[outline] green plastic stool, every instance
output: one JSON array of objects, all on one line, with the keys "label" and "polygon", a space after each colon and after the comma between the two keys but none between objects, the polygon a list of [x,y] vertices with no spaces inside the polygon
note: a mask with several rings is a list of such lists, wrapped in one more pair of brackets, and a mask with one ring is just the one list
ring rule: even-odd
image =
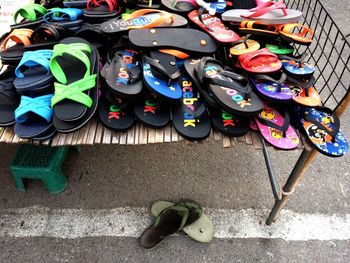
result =
[{"label": "green plastic stool", "polygon": [[46,188],[50,194],[57,194],[64,191],[68,183],[66,178],[61,171],[61,166],[69,149],[69,146],[57,147],[25,145],[21,145],[17,150],[11,165],[11,172],[14,177],[17,189],[24,192],[26,191],[23,179],[38,179],[42,180]]}]

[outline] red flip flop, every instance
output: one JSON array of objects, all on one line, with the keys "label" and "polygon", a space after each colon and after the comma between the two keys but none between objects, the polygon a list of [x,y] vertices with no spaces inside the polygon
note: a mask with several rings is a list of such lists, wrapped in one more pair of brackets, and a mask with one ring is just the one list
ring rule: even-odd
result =
[{"label": "red flip flop", "polygon": [[264,74],[277,72],[281,69],[282,65],[281,61],[279,60],[277,55],[271,52],[266,48],[264,48],[259,50],[249,53],[238,56],[238,60],[240,64],[243,69],[250,73],[257,74],[259,74],[264,73]]},{"label": "red flip flop", "polygon": [[203,11],[194,10],[188,14],[189,19],[207,33],[209,34],[219,42],[223,44],[231,43],[236,41],[240,39],[240,36],[232,30],[229,29],[225,27],[225,26],[219,18],[215,16],[211,16],[211,15],[207,13],[203,13]]}]

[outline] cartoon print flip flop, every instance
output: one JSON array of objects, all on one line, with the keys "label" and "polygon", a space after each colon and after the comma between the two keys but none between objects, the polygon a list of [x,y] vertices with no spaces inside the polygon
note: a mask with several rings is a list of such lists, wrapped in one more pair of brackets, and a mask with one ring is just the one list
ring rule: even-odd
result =
[{"label": "cartoon print flip flop", "polygon": [[194,82],[192,82],[189,76],[185,72],[180,79],[180,83],[182,90],[182,97],[180,102],[172,106],[172,123],[177,132],[184,137],[190,140],[202,140],[206,138],[210,135],[211,125],[207,111],[207,108],[196,87]]},{"label": "cartoon print flip flop", "polygon": [[255,76],[251,78],[251,80],[256,89],[262,97],[268,100],[285,103],[291,101],[293,97],[293,92],[286,83],[287,77],[288,76],[283,73],[282,73],[280,78],[279,79],[275,79],[269,76],[265,75],[255,75]]},{"label": "cartoon print flip flop", "polygon": [[245,36],[238,40],[232,43],[233,46],[230,49],[230,54],[236,56],[242,55],[245,54],[256,51],[260,49],[260,43],[252,39],[249,39],[250,35],[248,34],[249,35]]},{"label": "cartoon print flip flop", "polygon": [[344,155],[348,150],[348,143],[342,132],[340,130],[340,123],[339,119],[329,108],[321,107],[320,108],[298,107],[296,110],[298,117],[307,136],[316,149],[321,153],[328,156],[333,157],[339,157]]},{"label": "cartoon print flip flop", "polygon": [[293,100],[298,103],[305,106],[315,107],[321,105],[321,99],[320,95],[317,91],[314,86],[315,78],[313,77],[303,80],[297,79],[289,76],[287,81],[291,84],[290,87],[293,92]]},{"label": "cartoon print flip flop", "polygon": [[295,130],[290,124],[290,115],[286,112],[284,117],[276,110],[270,107],[265,106],[262,112],[258,113],[260,114],[254,118],[260,132],[266,141],[267,141],[272,145],[278,148],[287,150],[296,148],[299,143],[299,138]]},{"label": "cartoon print flip flop", "polygon": [[241,67],[248,72],[254,74],[263,74],[274,73],[280,70],[282,66],[282,64],[277,55],[270,52],[267,48],[264,48],[259,50],[245,54],[239,56],[238,59],[239,62]]},{"label": "cartoon print flip flop", "polygon": [[306,56],[307,56],[307,53],[303,53],[302,55],[295,57],[284,55],[280,55],[279,58],[281,60],[283,69],[287,74],[297,78],[302,78],[302,79],[311,77],[314,73],[316,69],[315,65],[308,63],[304,61]]},{"label": "cartoon print flip flop", "polygon": [[[240,39],[239,35],[232,30],[227,28],[218,17],[214,16],[209,15],[211,14],[206,13],[202,13],[198,10],[194,10],[188,14],[188,16],[191,21],[202,29],[210,35],[220,43],[225,44],[231,43]],[[200,9],[203,10],[205,9]]]}]

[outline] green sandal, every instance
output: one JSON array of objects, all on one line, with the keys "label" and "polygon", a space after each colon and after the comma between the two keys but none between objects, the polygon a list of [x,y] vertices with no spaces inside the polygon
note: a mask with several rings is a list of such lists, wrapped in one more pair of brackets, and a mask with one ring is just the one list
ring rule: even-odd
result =
[{"label": "green sandal", "polygon": [[[16,24],[11,25],[11,29],[23,28],[23,27],[31,29],[36,28],[43,22],[43,16],[47,13],[47,9],[43,6],[38,4],[29,4],[20,8],[15,12],[14,17],[14,23]],[[19,14],[23,19],[23,20],[19,22],[17,22]]]}]

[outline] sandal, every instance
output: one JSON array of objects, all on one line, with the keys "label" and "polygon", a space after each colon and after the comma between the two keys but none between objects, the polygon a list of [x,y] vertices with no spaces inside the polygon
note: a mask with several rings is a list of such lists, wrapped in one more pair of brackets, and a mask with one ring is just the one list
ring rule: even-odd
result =
[{"label": "sandal", "polygon": [[82,18],[83,12],[83,10],[75,8],[52,8],[48,13],[44,15],[44,21],[47,23],[53,23],[58,24],[68,29],[69,31],[74,32],[80,29],[81,26],[83,22]]},{"label": "sandal", "polygon": [[305,80],[296,79],[294,78],[289,76],[287,81],[291,84],[290,88],[292,89],[293,93],[293,100],[298,103],[302,105],[312,107],[316,107],[321,105],[321,98],[319,94],[315,88],[314,87],[315,78],[313,77],[310,78]]},{"label": "sandal", "polygon": [[117,1],[118,0],[89,0],[87,3],[87,8],[84,10],[83,15],[85,19],[89,20],[104,20],[112,18],[119,16],[122,10],[120,6]]},{"label": "sandal", "polygon": [[247,35],[232,43],[232,47],[230,49],[230,54],[236,56],[237,56],[249,53],[256,51],[260,49],[260,44],[256,41],[248,38],[252,35]]},{"label": "sandal", "polygon": [[[35,28],[43,22],[43,16],[47,13],[47,9],[43,6],[38,4],[29,4],[20,8],[15,12],[14,16],[14,20],[15,24],[10,25],[11,29],[27,28],[33,29]],[[19,22],[17,22],[19,14],[23,19],[23,20]]]},{"label": "sandal", "polygon": [[279,58],[281,60],[284,72],[289,75],[293,77],[304,79],[305,78],[310,78],[314,73],[316,69],[315,65],[310,64],[306,62],[304,62],[305,58],[307,55],[307,53],[303,53],[302,55],[295,57],[283,55],[280,55]]},{"label": "sandal", "polygon": [[[295,23],[293,24],[289,24],[279,25],[278,28],[279,35],[282,40],[292,43],[309,46],[312,43],[313,39],[314,32],[309,28],[305,26],[300,24]],[[292,33],[297,29],[300,33]]]},{"label": "sandal", "polygon": [[279,35],[278,34],[277,30],[277,26],[263,23],[258,21],[243,20],[240,24],[239,31],[242,33],[255,35],[263,37],[270,37],[274,38]]}]

